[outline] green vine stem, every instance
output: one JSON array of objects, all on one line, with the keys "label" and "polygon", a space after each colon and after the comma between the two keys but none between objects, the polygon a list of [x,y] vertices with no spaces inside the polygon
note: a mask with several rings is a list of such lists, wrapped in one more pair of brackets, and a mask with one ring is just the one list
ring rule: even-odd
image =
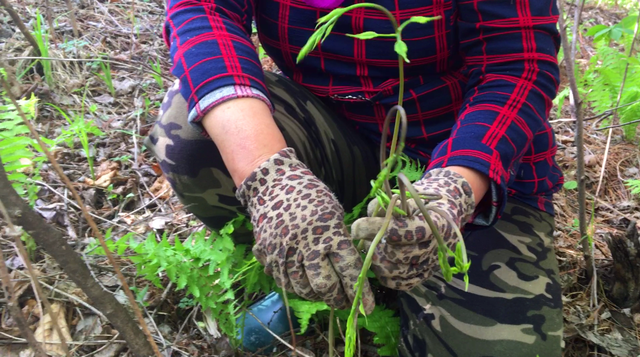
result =
[{"label": "green vine stem", "polygon": [[[407,46],[402,39],[402,31],[410,22],[423,24],[440,18],[440,16],[434,17],[414,16],[400,25],[392,13],[381,5],[369,3],[361,3],[342,8],[338,8],[317,20],[316,30],[302,48],[297,58],[298,63],[328,37],[340,16],[356,8],[369,8],[381,11],[391,22],[394,34],[381,34],[371,31],[347,36],[363,40],[379,37],[392,37],[396,39],[394,49],[398,56],[399,83],[397,104],[390,109],[384,121],[380,146],[380,159],[381,171],[372,185],[369,197],[377,197],[381,207],[388,203],[383,223],[368,249],[361,272],[356,283],[356,291],[347,323],[345,357],[352,357],[355,349],[358,310],[366,317],[362,300],[362,292],[376,247],[385,235],[394,213],[410,215],[407,199],[407,192],[414,200],[425,219],[438,243],[438,259],[446,281],[451,281],[453,274],[464,273],[464,280],[468,288],[468,271],[470,264],[468,260],[463,238],[459,228],[448,215],[436,208],[426,208],[423,200],[432,200],[439,199],[440,195],[419,195],[404,173],[398,173],[398,194],[393,194],[389,180],[392,173],[404,148],[408,125],[405,111],[402,106],[404,94],[404,61],[409,62],[407,55]],[[429,211],[440,214],[453,226],[458,240],[455,253],[445,245],[443,238],[429,215]],[[387,138],[391,120],[395,113],[395,120],[389,157],[386,157]],[[447,258],[450,255],[455,257],[456,267],[450,267]],[[399,198],[401,207],[395,207]]]},{"label": "green vine stem", "polygon": [[[355,345],[357,326],[357,312],[358,310],[365,315],[361,299],[364,286],[364,282],[367,277],[367,273],[372,263],[373,256],[375,252],[375,248],[384,236],[390,223],[392,218],[393,210],[387,210],[382,226],[374,238],[365,258],[362,269],[356,284],[356,292],[349,316],[347,321],[345,356],[349,357],[353,356]],[[393,196],[390,202],[390,206],[394,207],[399,196]]]},{"label": "green vine stem", "polygon": [[[390,109],[385,119],[382,130],[382,135],[380,145],[380,157],[381,169],[383,172],[387,168],[384,183],[385,192],[388,198],[392,197],[391,187],[388,178],[391,171],[397,162],[397,159],[403,151],[408,126],[405,109],[400,105],[396,105]],[[390,125],[390,120],[394,113],[396,116],[396,128],[400,123],[399,144],[395,151],[390,151],[389,163],[387,162],[386,151],[387,137],[386,133]],[[406,204],[405,193],[400,191],[402,211],[406,212],[407,208]],[[393,139],[398,140],[398,129],[395,128]]]}]

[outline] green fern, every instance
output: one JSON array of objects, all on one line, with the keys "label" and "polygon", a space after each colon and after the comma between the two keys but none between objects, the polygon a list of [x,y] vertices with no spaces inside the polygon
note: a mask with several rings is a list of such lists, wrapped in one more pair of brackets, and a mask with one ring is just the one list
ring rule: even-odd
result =
[{"label": "green fern", "polygon": [[[394,311],[388,309],[381,305],[377,305],[372,313],[368,315],[364,318],[358,319],[358,329],[364,328],[374,334],[373,343],[379,346],[378,353],[381,356],[398,356],[397,347],[400,331],[400,322]],[[328,318],[327,312],[330,311],[330,307],[324,302],[313,302],[293,297],[288,297],[289,305],[292,309],[300,324],[300,330],[299,334],[304,334],[309,326],[311,319]],[[334,315],[340,319],[341,325],[346,326],[350,310],[336,310]]]},{"label": "green fern", "polygon": [[[377,353],[381,356],[398,356],[397,347],[400,335],[400,319],[393,310],[390,310],[385,307],[377,304],[374,311],[365,318],[358,318],[358,329],[364,328],[374,334],[373,343],[379,346]],[[340,310],[335,312],[340,319],[346,322],[349,315],[349,311]]]},{"label": "green fern", "polygon": [[[208,235],[206,229],[193,233],[183,243],[177,238],[170,244],[165,233],[159,243],[152,232],[144,241],[138,242],[131,233],[116,240],[110,239],[111,232],[107,231],[105,235],[108,248],[122,255],[129,250],[129,259],[136,265],[137,273],[159,288],[163,288],[161,278],[165,276],[176,285],[177,290],[184,290],[191,295],[194,301],[201,305],[203,311],[209,311],[211,318],[216,320],[221,331],[235,342],[237,331],[236,319],[249,301],[243,302],[238,306],[233,284],[239,283],[252,292],[261,291],[265,292],[271,289],[270,278],[263,273],[259,276],[253,276],[262,270],[252,256],[248,255],[245,245],[235,245],[231,237],[235,229],[246,222],[245,216],[239,216],[226,224],[221,230]],[[103,250],[94,242],[86,248],[91,254],[104,254]],[[249,276],[251,280],[245,280],[243,276]],[[246,271],[252,273],[245,275]]]},{"label": "green fern", "polygon": [[289,297],[288,299],[290,308],[292,309],[300,324],[300,334],[304,334],[306,331],[310,322],[311,318],[315,316],[318,312],[330,310],[330,307],[325,303],[321,301],[315,302],[293,298]]},{"label": "green fern", "polygon": [[[0,156],[9,180],[16,192],[33,204],[36,199],[39,188],[33,180],[41,180],[40,169],[45,158],[37,142],[29,136],[29,130],[19,115],[17,110],[7,97],[3,90],[0,94]],[[35,110],[38,99],[32,95],[30,99],[19,101],[19,105],[29,120],[33,120],[35,116]]]},{"label": "green fern", "polygon": [[[589,90],[585,98],[595,112],[603,112],[616,107],[622,82],[625,77],[625,68],[629,65],[623,92],[620,98],[620,106],[625,106],[618,110],[620,124],[628,123],[640,117],[640,103],[633,103],[640,100],[640,59],[637,55],[627,56],[628,49],[631,44],[631,37],[628,33],[622,32],[612,38],[622,44],[627,50],[621,50],[609,46],[607,42],[596,42],[596,55],[591,58],[589,66],[585,72],[581,87]],[[625,138],[631,142],[635,139],[638,122],[623,127]],[[635,27],[635,17],[622,19],[621,23],[629,23],[629,18],[633,18],[633,23]],[[609,125],[610,121],[603,121],[603,125]]]},{"label": "green fern", "polygon": [[640,180],[636,180],[630,179],[625,181],[626,186],[629,187],[631,194],[632,194],[640,196]]}]

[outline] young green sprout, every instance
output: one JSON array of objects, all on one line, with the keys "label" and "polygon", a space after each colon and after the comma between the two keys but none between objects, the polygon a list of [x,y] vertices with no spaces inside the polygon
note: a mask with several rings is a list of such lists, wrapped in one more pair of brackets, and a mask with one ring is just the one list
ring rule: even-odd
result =
[{"label": "young green sprout", "polygon": [[[360,3],[343,8],[337,8],[317,20],[316,30],[301,50],[297,58],[297,63],[302,60],[329,36],[340,16],[355,8],[372,8],[380,11],[388,17],[393,27],[394,32],[381,34],[373,31],[368,31],[358,34],[347,34],[347,36],[362,40],[384,37],[395,38],[394,50],[398,56],[399,84],[398,104],[390,110],[385,120],[380,148],[381,170],[373,184],[368,197],[377,199],[381,207],[393,207],[393,209],[387,209],[383,226],[374,239],[367,253],[356,287],[356,292],[347,323],[345,356],[350,357],[354,355],[358,311],[366,316],[362,302],[362,292],[377,244],[381,241],[393,216],[393,213],[407,215],[407,196],[414,199],[438,243],[438,260],[444,277],[447,282],[451,281],[454,274],[464,274],[465,290],[469,282],[468,271],[471,263],[468,259],[462,235],[457,226],[447,215],[432,207],[426,208],[422,200],[438,199],[435,197],[422,197],[416,192],[407,176],[402,173],[397,174],[399,190],[394,192],[391,188],[389,181],[390,176],[398,164],[403,150],[406,133],[406,115],[402,107],[404,92],[404,62],[410,62],[407,56],[408,46],[402,39],[402,30],[411,23],[425,24],[441,18],[435,17],[414,16],[399,25],[394,16],[385,8],[377,4],[367,3]],[[454,252],[446,246],[441,236],[429,215],[429,211],[436,212],[449,220],[455,230],[458,241]],[[394,113],[395,122],[390,151],[390,156],[386,158],[387,131]],[[453,257],[455,262],[453,268],[449,263],[448,257]],[[400,207],[395,206],[400,199]]]}]

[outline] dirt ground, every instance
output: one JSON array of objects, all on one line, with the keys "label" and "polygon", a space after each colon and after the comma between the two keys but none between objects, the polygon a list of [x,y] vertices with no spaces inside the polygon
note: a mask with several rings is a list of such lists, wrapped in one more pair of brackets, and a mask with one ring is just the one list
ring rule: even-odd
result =
[{"label": "dirt ground", "polygon": [[[45,19],[51,18],[55,29],[48,55],[59,60],[52,61],[53,86],[29,68],[31,49],[5,11],[0,11],[0,55],[11,67],[9,71],[23,75],[12,89],[18,96],[27,97],[34,93],[40,101],[36,124],[41,136],[59,136],[67,121],[47,103],[53,103],[69,112],[81,112],[83,104],[87,107],[94,105],[91,116],[105,135],[91,139],[96,161],[96,178],[91,180],[86,156],[82,150],[57,151],[56,157],[103,230],[111,229],[114,237],[131,231],[143,235],[153,232],[183,238],[204,227],[178,201],[153,158],[140,145],[152,126],[167,86],[172,82],[168,52],[161,35],[165,4],[159,0],[135,1],[74,1],[75,31],[65,1],[16,0],[13,4],[29,28],[33,28],[36,8],[40,8]],[[587,214],[591,217],[597,281],[587,280],[577,227],[577,190],[562,189],[555,201],[557,213],[556,252],[560,265],[563,288],[565,328],[565,356],[636,356],[640,354],[639,339],[640,310],[618,308],[605,296],[612,282],[612,260],[607,241],[610,237],[623,235],[630,222],[640,220],[639,197],[631,195],[624,183],[625,179],[640,179],[640,151],[637,144],[624,141],[621,130],[615,129],[608,143],[607,131],[597,131],[593,119],[585,124],[585,156],[588,198]],[[120,259],[124,272],[134,286],[150,286],[144,297],[153,332],[159,337],[159,345],[172,346],[174,355],[204,356],[225,355],[229,346],[221,339],[214,339],[192,308],[179,308],[184,293],[168,288],[162,291],[136,278],[130,262]],[[83,295],[44,251],[37,251],[32,261],[48,286],[51,300],[66,311],[64,319],[73,340],[83,342],[72,346],[78,355],[107,357],[120,355],[125,349],[123,341],[86,306]],[[79,249],[89,242],[92,233],[54,171],[45,166],[41,174],[39,198],[34,208],[53,225],[67,233],[70,243]],[[576,162],[575,125],[566,106],[559,117],[554,107],[551,118],[557,136],[559,152],[557,158],[569,181],[575,179]],[[23,312],[34,329],[40,325],[41,317],[36,297],[22,271],[24,263],[15,255],[10,241],[0,237],[0,243],[20,289]],[[7,301],[0,296],[0,356],[17,356],[27,346],[4,305]],[[122,290],[105,258],[84,256],[97,278],[109,290],[122,297]],[[586,6],[584,18],[596,23],[613,24],[626,15],[626,11]],[[101,69],[94,59],[110,59],[114,92],[95,73]],[[594,52],[588,37],[580,37],[579,63],[584,64]],[[277,71],[271,59],[263,58],[265,70]],[[161,67],[161,76],[153,75],[155,65]],[[587,108],[586,118],[596,115]]]}]

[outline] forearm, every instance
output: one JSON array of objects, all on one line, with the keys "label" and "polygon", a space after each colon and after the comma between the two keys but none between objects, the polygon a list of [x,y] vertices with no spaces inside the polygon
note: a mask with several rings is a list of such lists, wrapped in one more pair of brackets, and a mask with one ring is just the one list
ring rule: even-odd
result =
[{"label": "forearm", "polygon": [[479,171],[469,168],[461,166],[451,166],[446,168],[454,171],[463,176],[469,183],[471,187],[473,192],[476,205],[478,205],[488,191],[490,183],[488,176],[484,174]]},{"label": "forearm", "polygon": [[239,186],[246,177],[257,167],[278,151],[286,147],[286,143],[280,130],[276,125],[269,108],[262,100],[253,98],[237,98],[219,104],[206,114],[201,123],[220,151],[223,160],[235,184]]}]

